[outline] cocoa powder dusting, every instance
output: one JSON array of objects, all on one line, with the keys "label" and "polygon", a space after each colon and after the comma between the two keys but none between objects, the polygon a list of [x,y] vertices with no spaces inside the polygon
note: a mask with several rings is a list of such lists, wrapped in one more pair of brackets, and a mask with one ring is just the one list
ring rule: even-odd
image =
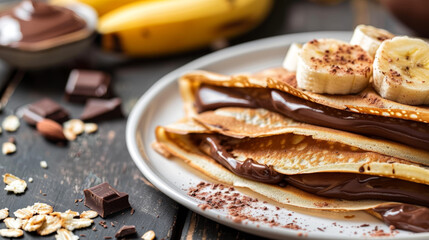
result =
[{"label": "cocoa powder dusting", "polygon": [[[233,222],[245,224],[252,222],[257,224],[258,227],[261,222],[269,226],[285,228],[298,231],[297,235],[301,237],[306,237],[312,230],[306,229],[310,226],[303,222],[299,222],[299,218],[295,217],[291,212],[284,213],[278,211],[282,209],[276,206],[271,207],[264,204],[269,204],[265,201],[260,201],[256,198],[250,197],[242,194],[231,187],[216,183],[199,182],[196,186],[186,189],[188,195],[202,201],[198,206],[203,210],[215,209],[225,211]],[[378,237],[389,236],[394,236],[400,232],[392,226],[386,230],[380,229],[377,225],[373,228],[368,228],[360,233],[364,236]],[[370,227],[370,224],[363,224],[349,227],[345,227],[336,222],[332,222],[332,226],[338,229],[348,229],[351,234],[358,235],[357,231],[350,231],[351,229],[355,229]],[[327,227],[321,225],[314,229],[320,232],[327,232]],[[326,202],[320,202],[314,204],[319,207],[325,207],[330,204]],[[355,215],[345,215],[344,218],[347,219],[355,218]],[[346,233],[342,230],[338,230],[339,234]],[[288,217],[280,219],[279,216]],[[99,223],[103,226],[105,224]]]},{"label": "cocoa powder dusting", "polygon": [[[296,230],[307,230],[297,224],[295,220],[286,224],[281,224],[275,219],[264,216],[264,213],[256,214],[251,214],[251,210],[258,210],[268,211],[269,207],[261,205],[268,202],[260,202],[258,199],[243,195],[238,192],[233,188],[220,184],[214,184],[201,182],[196,186],[188,189],[188,195],[205,202],[198,205],[202,210],[213,209],[221,209],[226,210],[233,221],[237,223],[241,223],[244,221],[249,221],[257,223],[264,223],[274,227],[279,227]],[[274,209],[281,209],[277,207]]]},{"label": "cocoa powder dusting", "polygon": [[[330,73],[343,73],[350,74],[367,75],[371,72],[371,68],[366,65],[373,62],[372,58],[359,46],[355,45],[355,46],[344,44],[338,47],[338,49],[330,51],[331,50],[325,50],[323,55],[319,58],[315,57],[311,57],[310,60],[313,64],[316,69],[318,65],[329,65],[331,66],[329,70]],[[309,42],[309,44],[317,44],[317,41],[314,40]]]}]

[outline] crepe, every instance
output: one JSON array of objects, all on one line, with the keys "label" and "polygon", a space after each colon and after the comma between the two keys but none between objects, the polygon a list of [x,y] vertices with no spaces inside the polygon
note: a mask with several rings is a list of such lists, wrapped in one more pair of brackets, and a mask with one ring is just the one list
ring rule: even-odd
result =
[{"label": "crepe", "polygon": [[[276,171],[287,175],[294,174],[325,172],[342,172],[373,175],[396,178],[419,183],[429,184],[429,166],[390,155],[384,154],[361,148],[355,144],[348,144],[363,142],[362,146],[372,146],[381,141],[339,131],[304,124],[293,126],[280,126],[272,131],[265,132],[257,138],[243,138],[243,146],[232,151],[239,161],[251,158],[261,164],[273,166]],[[192,120],[183,121],[163,127],[164,131],[180,135],[186,135],[190,133],[225,133],[222,129],[208,129]],[[258,126],[237,121],[233,124],[227,124],[231,128],[227,131],[242,130],[240,138],[244,137],[246,130],[251,128],[257,130]],[[284,118],[276,114],[260,109],[250,109],[244,110],[250,117],[264,111],[266,119]],[[218,110],[226,112],[243,110],[230,108]],[[427,157],[428,152],[420,152]],[[266,115],[277,115],[271,118]],[[398,151],[409,150],[405,148]],[[214,121],[215,117],[209,118]]]},{"label": "crepe", "polygon": [[[345,144],[365,150],[396,157],[413,162],[425,165],[429,165],[429,152],[425,150],[419,149],[395,142],[382,139],[376,139],[360,135],[318,126],[302,123],[272,112],[261,109],[256,110],[247,108],[223,108],[212,111],[208,111],[198,114],[195,105],[196,100],[195,95],[196,90],[202,83],[225,86],[246,87],[260,87],[268,82],[274,81],[272,77],[273,72],[277,72],[283,76],[276,78],[278,81],[289,78],[294,78],[294,74],[281,69],[274,69],[261,72],[254,75],[234,75],[229,77],[211,73],[199,71],[184,75],[179,81],[181,94],[184,101],[184,106],[187,117],[194,119],[208,129],[225,135],[239,138],[246,137],[262,137],[267,135],[294,132],[303,135],[312,135],[314,138],[324,140],[336,139]],[[408,108],[419,108],[417,107],[405,106]]]},{"label": "crepe", "polygon": [[[420,193],[429,191],[429,152],[425,149],[419,149],[389,140],[374,138],[330,128],[317,126],[296,121],[277,113],[261,108],[231,107],[222,107],[198,112],[198,108],[196,92],[202,84],[238,88],[275,88],[307,100],[333,108],[359,112],[365,114],[387,116],[420,122],[420,126],[429,120],[429,108],[403,105],[380,98],[370,87],[358,96],[331,96],[314,94],[297,89],[294,85],[295,75],[282,69],[270,69],[256,74],[243,74],[228,76],[201,71],[194,71],[183,76],[179,81],[181,94],[184,100],[186,117],[178,122],[157,128],[156,132],[157,142],[156,148],[161,153],[178,157],[207,176],[225,184],[247,188],[281,203],[306,208],[339,211],[367,210],[372,214],[386,221],[387,215],[379,211],[388,211],[386,206],[407,207],[400,197],[392,198],[386,193],[378,200],[366,200],[378,198],[365,197],[360,200],[344,200],[348,197],[335,197],[314,192],[299,183],[292,183],[295,176],[305,178],[309,176],[329,176],[329,174],[375,178],[394,184],[407,184],[401,189],[421,189],[413,194],[423,201],[416,203],[408,194],[406,202],[420,205],[429,206],[429,202]],[[276,182],[263,182],[272,175],[286,179],[288,185],[280,187]],[[206,137],[216,139],[224,150],[207,147]],[[246,166],[254,164],[264,170],[255,174],[258,170],[247,170],[240,172],[237,166]],[[234,162],[219,160],[225,154],[233,156]],[[417,223],[419,231],[429,231],[424,227],[427,222]],[[418,207],[421,214],[429,214],[429,208]],[[411,223],[401,229],[415,230]],[[390,187],[383,185],[382,190]],[[258,179],[260,172],[264,176]],[[409,220],[409,216],[401,215]],[[396,199],[399,203],[392,203]]]},{"label": "crepe", "polygon": [[[162,151],[166,151],[182,160],[205,175],[225,184],[237,187],[247,188],[255,192],[270,198],[280,203],[310,209],[319,209],[343,211],[364,210],[373,208],[384,201],[367,200],[365,201],[348,201],[321,197],[305,192],[291,186],[281,187],[274,185],[265,184],[240,177],[231,172],[205,154],[198,150],[198,147],[194,145],[187,134],[178,134],[165,130],[167,129],[159,126],[156,130],[156,135],[158,146],[162,147]],[[170,125],[170,130],[172,130],[174,125]],[[183,131],[179,128],[177,132]],[[193,124],[190,120],[189,124]]]},{"label": "crepe", "polygon": [[[203,82],[208,84],[220,86],[235,87],[271,88],[280,90],[301,98],[307,100],[334,108],[358,113],[403,119],[428,123],[429,121],[429,106],[414,106],[402,104],[385,99],[378,95],[371,86],[360,93],[356,95],[331,95],[314,93],[297,88],[296,80],[294,72],[289,72],[283,68],[272,68],[253,74],[238,74],[229,76],[205,71],[193,71],[186,74],[180,79],[180,85],[191,85],[180,89],[190,88],[194,90]],[[186,101],[192,102],[193,100],[191,96],[185,94],[183,96]],[[193,113],[193,106],[187,105],[186,109],[189,113]]]},{"label": "crepe", "polygon": [[[385,156],[372,152],[368,152],[336,142],[318,140],[291,133],[258,138],[252,138],[240,139],[241,143],[235,146],[232,152],[236,159],[242,161],[250,157],[259,163],[273,166],[276,171],[286,174],[298,174],[314,172],[349,172],[345,166],[350,165],[349,159],[354,157],[357,161],[361,160],[371,161],[371,164],[366,165],[365,169],[370,169],[382,168],[384,163],[390,163],[398,173],[396,177],[410,181],[428,184],[429,169],[394,157]],[[371,209],[390,201],[364,200],[349,201],[323,197],[308,193],[289,185],[285,187],[253,181],[236,175],[199,149],[191,139],[190,134],[204,134],[210,132],[191,120],[187,120],[185,125],[192,126],[186,129],[195,129],[195,131],[183,130],[184,122],[157,128],[156,133],[157,141],[163,152],[167,152],[181,159],[207,176],[226,184],[234,186],[247,188],[281,203],[305,208],[341,211],[364,210]],[[324,164],[332,169],[320,168],[319,164]],[[297,168],[304,171],[289,171]],[[407,172],[413,174],[407,178]],[[335,152],[331,150],[333,145]],[[340,155],[345,157],[339,159]]]}]

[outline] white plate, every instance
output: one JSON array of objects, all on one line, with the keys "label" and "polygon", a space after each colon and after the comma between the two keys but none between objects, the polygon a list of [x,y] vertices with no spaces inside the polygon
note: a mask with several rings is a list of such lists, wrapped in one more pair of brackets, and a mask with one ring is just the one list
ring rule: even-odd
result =
[{"label": "white plate", "polygon": [[[298,238],[298,232],[308,234],[306,239],[350,239],[371,238],[368,234],[375,226],[389,233],[389,228],[383,223],[365,212],[339,213],[312,211],[285,206],[279,211],[271,211],[263,212],[271,219],[275,213],[279,214],[278,222],[284,224],[289,223],[295,219],[298,225],[305,227],[306,231],[286,229],[279,227],[271,227],[267,224],[250,222],[237,223],[228,218],[227,211],[212,209],[203,211],[197,204],[203,203],[187,195],[187,189],[202,181],[210,181],[188,167],[180,161],[169,160],[157,154],[150,146],[154,139],[154,130],[156,126],[171,123],[179,119],[183,116],[182,102],[178,91],[177,78],[188,70],[202,69],[227,74],[242,72],[254,72],[270,67],[280,66],[289,45],[293,42],[304,42],[317,38],[334,38],[348,41],[351,36],[351,32],[312,32],[280,36],[251,42],[228,48],[208,55],[198,59],[166,75],[148,90],[135,106],[128,120],[126,132],[127,146],[134,161],[146,178],[161,191],[173,199],[191,210],[215,221],[246,232],[270,238],[285,239]],[[429,233],[415,234],[405,231],[401,231],[393,237],[387,238],[402,239],[429,239]],[[276,207],[271,201],[265,204],[270,210]],[[371,224],[367,227],[358,227],[363,224]],[[354,218],[344,218],[353,214]],[[323,233],[318,228],[324,229]],[[290,218],[289,213],[293,213]]]}]

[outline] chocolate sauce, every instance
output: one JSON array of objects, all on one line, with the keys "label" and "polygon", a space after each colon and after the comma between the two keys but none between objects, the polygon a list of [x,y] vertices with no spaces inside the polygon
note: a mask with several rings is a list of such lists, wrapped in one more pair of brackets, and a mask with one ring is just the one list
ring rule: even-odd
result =
[{"label": "chocolate sauce", "polygon": [[319,196],[350,200],[357,200],[372,199],[403,202],[427,206],[429,207],[429,185],[421,184],[398,179],[371,175],[351,173],[318,173],[291,175],[286,175],[276,172],[273,167],[258,163],[252,159],[249,158],[244,161],[237,161],[231,153],[232,147],[231,143],[228,143],[228,137],[214,134],[206,134],[202,135],[192,135],[200,149],[222,165],[238,175],[248,179],[260,182],[276,184],[284,181],[292,186]]},{"label": "chocolate sauce", "polygon": [[284,176],[282,174],[278,173],[270,166],[263,165],[258,163],[251,159],[248,159],[242,162],[236,160],[232,154],[228,152],[226,148],[221,145],[221,141],[218,137],[210,135],[203,135],[200,141],[199,145],[201,150],[202,150],[231,171],[237,175],[260,182],[269,183],[278,183],[283,180]]},{"label": "chocolate sauce", "polygon": [[14,8],[1,13],[0,14],[0,45],[5,45],[14,47],[18,47],[22,43],[33,43],[57,37],[80,30],[86,27],[86,22],[71,10],[57,6],[53,6],[37,0],[24,0]]},{"label": "chocolate sauce", "polygon": [[389,203],[387,204],[383,204],[376,207],[373,210],[381,215],[385,223],[391,225],[395,226],[397,228],[411,231],[416,232],[429,232],[429,208],[414,205],[397,203]]},{"label": "chocolate sauce", "polygon": [[234,173],[248,179],[260,182],[282,185],[286,183],[304,191],[323,197],[351,200],[358,200],[373,199],[389,201],[406,202],[404,203],[392,203],[380,205],[373,209],[383,217],[384,222],[397,228],[417,232],[425,232],[429,231],[429,209],[426,207],[416,206],[410,204],[417,204],[425,206],[429,206],[429,186],[421,184],[398,179],[353,173],[316,173],[293,175],[286,175],[276,172],[273,167],[258,163],[252,159],[248,158],[243,162],[237,161],[231,153],[231,147],[227,142],[227,138],[216,134],[206,134],[202,135],[191,135],[191,138],[198,144],[200,149],[219,163]]},{"label": "chocolate sauce", "polygon": [[429,142],[429,128],[428,124],[406,120],[377,116],[349,112],[328,107],[293,96],[287,93],[272,89],[246,88],[232,88],[202,85],[196,93],[196,100],[195,105],[198,111],[202,112],[223,107],[237,107],[262,108],[279,113],[295,120],[319,126],[327,127],[365,135],[378,137],[402,143],[410,146],[428,150]]},{"label": "chocolate sauce", "polygon": [[403,202],[421,205],[429,207],[429,186],[424,184],[420,184],[403,180],[385,177],[361,174],[349,173],[313,173],[309,174],[304,174],[285,176],[285,180],[291,185],[304,191],[312,193],[319,196],[350,200],[357,200],[374,199],[379,200]]}]

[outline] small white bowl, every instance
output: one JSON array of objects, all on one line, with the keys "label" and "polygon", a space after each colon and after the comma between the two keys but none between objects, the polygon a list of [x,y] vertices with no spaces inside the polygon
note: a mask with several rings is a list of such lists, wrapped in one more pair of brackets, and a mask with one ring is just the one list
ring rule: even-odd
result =
[{"label": "small white bowl", "polygon": [[75,32],[33,44],[30,46],[17,48],[5,46],[0,46],[0,58],[2,59],[11,65],[21,69],[37,69],[55,66],[72,59],[78,56],[91,46],[92,43],[96,34],[96,28],[98,20],[98,16],[95,10],[91,7],[85,4],[79,3],[72,3],[65,6],[64,7],[68,8],[84,19],[87,24],[86,28]]}]

